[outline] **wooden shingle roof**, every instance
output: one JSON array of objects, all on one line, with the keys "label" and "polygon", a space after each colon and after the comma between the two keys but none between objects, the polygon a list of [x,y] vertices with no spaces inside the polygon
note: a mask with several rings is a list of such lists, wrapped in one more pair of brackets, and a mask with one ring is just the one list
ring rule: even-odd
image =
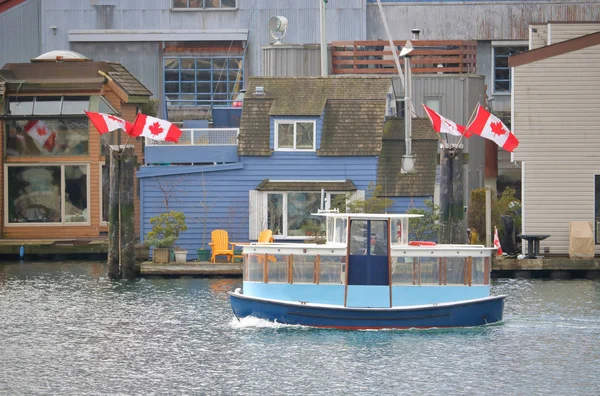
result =
[{"label": "wooden shingle roof", "polygon": [[353,182],[351,180],[329,181],[276,181],[265,179],[256,187],[256,190],[263,191],[320,191],[324,189],[328,191],[356,191],[357,189]]},{"label": "wooden shingle roof", "polygon": [[107,73],[116,83],[120,85],[122,89],[128,93],[128,95],[141,96],[152,96],[152,93],[135,77],[122,65],[120,63],[112,62],[107,62],[109,66],[113,69]]},{"label": "wooden shingle roof", "polygon": [[429,119],[412,119],[412,150],[415,157],[415,168],[413,173],[401,173],[402,156],[406,153],[404,135],[405,130],[404,119],[396,118],[387,121],[384,128],[381,154],[379,159],[377,177],[377,184],[383,187],[383,196],[393,197],[397,196],[402,197],[433,196],[436,170],[438,138],[437,133],[433,131]]},{"label": "wooden shingle roof", "polygon": [[[381,140],[387,97],[391,87],[391,77],[369,76],[332,77],[249,77],[240,125],[239,155],[251,155],[266,156],[270,155],[270,116],[292,117],[297,116],[324,116],[324,120],[320,148],[316,155],[327,156],[337,156],[378,155],[381,149]],[[256,94],[256,87],[262,87],[264,93]]]},{"label": "wooden shingle roof", "polygon": [[348,100],[327,100],[320,149],[317,154],[321,156],[375,156],[381,153],[383,129],[386,100],[370,100],[366,101]]}]

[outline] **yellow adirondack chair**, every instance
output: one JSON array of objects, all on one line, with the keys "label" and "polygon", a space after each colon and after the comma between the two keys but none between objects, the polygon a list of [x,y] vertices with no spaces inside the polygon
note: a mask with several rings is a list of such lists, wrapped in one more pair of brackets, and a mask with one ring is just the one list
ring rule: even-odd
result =
[{"label": "yellow adirondack chair", "polygon": [[269,229],[265,230],[264,230],[259,234],[258,243],[272,243],[274,240],[272,236],[272,231]]},{"label": "yellow adirondack chair", "polygon": [[[267,230],[263,230],[259,235],[258,243],[273,243],[274,240],[272,236],[272,230],[268,229]],[[276,258],[272,255],[268,255],[268,260],[272,262],[276,262]],[[264,256],[260,256],[257,261],[262,264],[264,263]]]},{"label": "yellow adirondack chair", "polygon": [[230,245],[228,238],[228,232],[224,230],[214,230],[211,234],[211,241],[209,244],[212,248],[211,264],[216,262],[216,256],[221,255],[226,255],[228,262],[232,261],[234,253],[234,249]]}]

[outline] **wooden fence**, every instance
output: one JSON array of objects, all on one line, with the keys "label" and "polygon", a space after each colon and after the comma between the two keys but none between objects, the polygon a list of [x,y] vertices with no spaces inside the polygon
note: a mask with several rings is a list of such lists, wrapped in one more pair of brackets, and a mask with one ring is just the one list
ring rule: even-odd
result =
[{"label": "wooden fence", "polygon": [[[410,55],[411,59],[412,73],[417,74],[434,73],[453,74],[476,73],[476,57],[477,41],[450,41],[445,40],[435,41],[412,41],[414,48]],[[388,41],[345,41],[332,43],[332,74],[390,74],[397,73],[392,51]],[[399,55],[406,41],[393,41]],[[402,68],[404,68],[404,60],[400,59]]]}]

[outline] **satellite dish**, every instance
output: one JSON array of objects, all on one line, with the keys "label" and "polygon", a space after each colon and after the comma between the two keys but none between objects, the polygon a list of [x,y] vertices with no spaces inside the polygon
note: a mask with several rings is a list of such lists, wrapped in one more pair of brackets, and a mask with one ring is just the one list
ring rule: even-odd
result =
[{"label": "satellite dish", "polygon": [[268,24],[271,35],[276,41],[273,45],[282,45],[281,39],[285,36],[287,29],[288,21],[286,17],[280,16],[272,16],[269,20]]},{"label": "satellite dish", "polygon": [[410,40],[407,40],[404,47],[402,49],[400,55],[400,57],[403,57],[411,53],[414,49],[414,48]]}]

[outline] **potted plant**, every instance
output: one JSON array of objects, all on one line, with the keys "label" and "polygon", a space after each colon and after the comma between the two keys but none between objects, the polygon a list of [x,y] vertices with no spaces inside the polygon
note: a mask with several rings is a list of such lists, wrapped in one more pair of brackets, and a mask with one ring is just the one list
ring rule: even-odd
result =
[{"label": "potted plant", "polygon": [[149,247],[154,247],[153,252],[153,262],[158,263],[169,263],[170,249],[178,239],[179,233],[187,230],[184,213],[175,211],[170,211],[159,215],[150,219],[150,223],[153,229],[145,236],[144,244]]},{"label": "potted plant", "polygon": [[175,246],[174,250],[175,260],[178,263],[186,263],[187,261],[187,250],[184,249],[178,246]]}]

